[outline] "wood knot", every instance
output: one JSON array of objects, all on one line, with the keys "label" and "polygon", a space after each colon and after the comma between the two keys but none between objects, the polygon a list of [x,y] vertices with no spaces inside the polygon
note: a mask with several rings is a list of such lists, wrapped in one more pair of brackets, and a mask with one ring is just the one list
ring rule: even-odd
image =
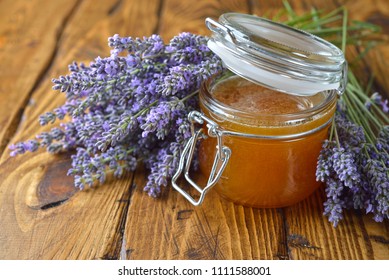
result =
[{"label": "wood knot", "polygon": [[39,203],[41,209],[46,209],[58,206],[60,205],[74,195],[78,190],[74,185],[74,177],[66,175],[67,171],[71,166],[71,162],[69,158],[65,159],[62,159],[51,164],[47,166],[43,177],[38,186],[37,191],[37,196]]},{"label": "wood knot", "polygon": [[297,248],[318,249],[322,249],[321,248],[313,245],[309,242],[307,238],[301,235],[295,234],[290,234],[287,239],[288,243],[289,246]]},{"label": "wood knot", "polygon": [[187,210],[182,210],[178,211],[177,216],[177,220],[182,220],[190,218],[191,214],[192,214],[193,210],[189,209]]}]

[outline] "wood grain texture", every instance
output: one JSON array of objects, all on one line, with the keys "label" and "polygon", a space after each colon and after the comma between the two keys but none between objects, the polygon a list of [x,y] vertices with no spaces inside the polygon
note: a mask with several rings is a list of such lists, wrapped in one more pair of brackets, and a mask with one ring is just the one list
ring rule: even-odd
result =
[{"label": "wood grain texture", "polygon": [[[54,1],[47,0],[33,1],[11,1],[0,1],[0,16],[2,24],[0,26],[0,59],[3,65],[0,69],[1,84],[0,85],[0,102],[1,106],[0,115],[0,154],[4,150],[10,138],[14,133],[20,119],[21,113],[28,101],[30,95],[49,65],[56,48],[58,41],[58,36],[61,32],[64,22],[66,22],[77,3],[77,0],[72,0],[68,1],[64,0]],[[44,7],[44,9],[37,9],[37,7]]]},{"label": "wood grain texture", "polygon": [[238,0],[218,1],[196,0],[196,4],[192,1],[186,1],[164,0],[162,6],[160,22],[158,30],[158,33],[169,39],[175,35],[183,31],[195,33],[196,34],[209,35],[210,33],[206,27],[204,22],[206,17],[212,17],[216,19],[223,13],[228,12],[234,12],[249,13],[249,4],[245,1]]},{"label": "wood grain texture", "polygon": [[[65,175],[70,165],[70,155],[52,156],[42,151],[15,158],[9,158],[8,151],[3,153],[0,175],[0,229],[0,259],[119,259],[122,242],[122,228],[126,217],[133,174],[128,174],[122,179],[108,184],[103,187],[81,192],[74,190],[72,178]],[[89,61],[98,56],[108,56],[107,37],[117,33],[124,33],[135,36],[152,33],[156,26],[156,17],[150,19],[145,16],[159,9],[159,1],[148,1],[148,10],[141,9],[134,1],[105,1],[98,5],[93,1],[82,1],[74,11],[66,26],[61,27],[64,35],[57,39],[61,43],[55,51],[55,45],[47,44],[48,52],[55,53],[50,67],[32,94],[30,105],[24,109],[24,116],[17,132],[11,141],[14,142],[32,137],[39,132],[48,129],[40,127],[36,118],[41,114],[56,107],[63,102],[63,95],[51,91],[51,78],[67,72],[67,65],[74,60]],[[38,20],[50,20],[43,15]],[[20,1],[19,5],[23,5],[24,1]],[[34,22],[33,18],[27,20]]]},{"label": "wood grain texture", "polygon": [[[70,154],[51,156],[42,151],[10,159],[8,150],[3,150],[7,144],[32,138],[36,134],[48,128],[38,126],[37,117],[63,103],[65,97],[51,90],[51,78],[67,73],[67,65],[74,61],[88,62],[99,56],[108,56],[107,37],[117,33],[123,36],[147,36],[157,32],[167,40],[184,30],[200,34],[209,34],[204,24],[205,17],[217,18],[220,14],[231,11],[272,16],[282,7],[282,1],[249,0],[205,1],[154,0],[150,1],[124,0],[100,1],[98,6],[94,0],[54,1],[41,0],[27,1],[5,0],[0,3],[0,57],[5,67],[0,67],[0,179],[0,259],[298,259],[389,259],[389,222],[376,223],[368,216],[352,211],[346,212],[344,221],[335,229],[322,214],[323,210],[324,192],[320,190],[306,200],[291,207],[280,209],[256,209],[239,206],[220,198],[215,191],[210,191],[201,207],[194,207],[170,187],[164,189],[160,199],[153,199],[143,192],[148,172],[141,168],[119,180],[80,193],[73,186],[73,178],[65,176],[70,163]],[[389,2],[385,0],[324,1],[320,0],[288,0],[297,12],[309,11],[312,7],[329,9],[344,4],[350,9],[350,17],[383,25],[383,33],[388,35]],[[369,76],[372,72],[376,73],[375,88],[385,94],[389,92],[387,75],[389,51],[387,44],[377,47],[364,61],[357,75]],[[358,50],[352,49],[349,54],[355,55]],[[205,182],[200,175],[198,181]]]},{"label": "wood grain texture", "polygon": [[[194,207],[175,191],[170,188],[164,190],[161,198],[156,200],[145,195],[142,190],[145,183],[146,174],[142,172],[136,175],[134,183],[136,187],[131,199],[125,230],[125,250],[127,259],[288,259],[283,228],[282,210],[272,209],[255,209],[238,206],[219,197],[216,192],[211,191],[201,207]],[[199,184],[205,184],[204,178],[199,178]]]},{"label": "wood grain texture", "polygon": [[[127,209],[130,184],[132,175],[128,174],[124,179],[108,185],[109,189],[105,188],[97,188],[77,193],[73,188],[72,178],[55,183],[56,178],[49,175],[56,174],[61,174],[61,178],[66,179],[62,173],[66,172],[63,166],[69,165],[68,156],[52,158],[49,161],[45,154],[39,153],[31,156],[24,160],[6,161],[7,165],[2,168],[0,174],[2,181],[0,199],[1,206],[0,237],[0,259],[117,259],[120,253],[122,237],[120,233],[123,220]],[[10,168],[15,171],[10,174]]]}]

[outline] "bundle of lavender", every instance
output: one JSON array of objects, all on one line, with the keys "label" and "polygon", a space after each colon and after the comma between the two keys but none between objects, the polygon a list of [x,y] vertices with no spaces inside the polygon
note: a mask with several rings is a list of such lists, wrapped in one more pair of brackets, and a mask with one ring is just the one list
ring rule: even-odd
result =
[{"label": "bundle of lavender", "polygon": [[40,147],[46,147],[48,152],[53,153],[70,150],[75,150],[72,160],[72,167],[67,173],[75,177],[75,185],[81,189],[87,186],[105,182],[108,174],[120,178],[125,170],[133,171],[141,160],[150,171],[145,189],[151,196],[157,197],[163,186],[167,186],[169,180],[177,168],[180,155],[186,140],[191,135],[189,122],[187,118],[189,112],[199,107],[197,95],[201,82],[222,69],[221,62],[208,48],[206,38],[188,33],[182,33],[171,40],[166,46],[161,37],[157,35],[141,39],[137,38],[113,36],[107,40],[112,49],[110,57],[102,58],[98,57],[88,66],[74,63],[69,66],[70,74],[53,80],[53,89],[66,93],[66,102],[60,107],[40,116],[40,125],[46,125],[68,117],[69,121],[36,136],[36,139],[11,146],[11,155],[21,154],[27,151],[35,151]]},{"label": "bundle of lavender", "polygon": [[[373,213],[374,221],[381,222],[389,217],[389,119],[387,114],[389,110],[388,103],[378,92],[371,93],[371,83],[364,89],[352,72],[352,63],[348,73],[348,82],[345,92],[339,99],[336,113],[329,138],[324,144],[318,161],[316,175],[318,181],[324,182],[327,199],[324,203],[324,212],[335,227],[343,217],[343,209],[360,209],[368,213]],[[379,42],[373,36],[380,31],[377,26],[363,22],[348,22],[348,13],[346,9],[341,8],[324,15],[314,10],[309,14],[297,16],[288,4],[284,1],[286,13],[290,16],[286,23],[314,34],[323,37],[342,48],[346,55],[346,44],[356,45],[363,50],[357,59],[361,58],[372,47]],[[336,25],[338,21],[342,25]]]},{"label": "bundle of lavender", "polygon": [[[119,178],[125,170],[134,170],[140,161],[151,171],[144,189],[152,197],[157,197],[162,187],[166,186],[178,166],[179,158],[186,140],[190,135],[190,125],[187,118],[189,112],[199,107],[197,95],[201,82],[222,69],[221,61],[207,48],[207,37],[182,32],[166,45],[158,34],[141,39],[137,38],[114,36],[107,40],[112,49],[109,57],[96,59],[88,65],[74,63],[69,66],[70,74],[53,79],[54,89],[66,94],[66,103],[40,117],[40,125],[47,125],[59,120],[64,121],[49,131],[37,135],[35,139],[15,144],[10,147],[12,156],[45,147],[50,154],[73,149],[72,166],[67,173],[75,177],[75,185],[81,189],[105,182],[109,174]],[[348,84],[344,95],[339,99],[337,112],[328,141],[324,143],[317,167],[317,179],[326,183],[327,200],[324,204],[324,212],[335,227],[342,218],[343,209],[363,209],[366,213],[373,212],[375,221],[382,221],[389,218],[389,134],[388,103],[377,93],[370,95],[369,90],[365,91],[350,70]],[[344,51],[347,43],[363,46],[367,49],[372,46],[371,36],[379,31],[375,25],[358,22],[348,23],[346,9],[338,9],[329,13],[314,10],[308,14],[297,16],[288,3],[284,2],[285,7],[273,20],[288,17],[284,23],[310,32],[342,46]]]}]

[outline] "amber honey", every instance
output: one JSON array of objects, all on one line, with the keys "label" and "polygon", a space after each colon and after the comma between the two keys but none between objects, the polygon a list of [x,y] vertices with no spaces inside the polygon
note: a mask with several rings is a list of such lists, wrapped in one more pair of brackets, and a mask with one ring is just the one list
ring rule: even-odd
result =
[{"label": "amber honey", "polygon": [[[324,91],[312,96],[296,96],[263,87],[238,76],[233,76],[225,79],[214,77],[202,85],[200,96],[200,101],[202,112],[216,123],[221,131],[232,131],[235,135],[224,134],[222,138],[223,145],[231,149],[231,156],[225,169],[215,187],[218,193],[225,198],[239,204],[247,206],[266,208],[271,207],[282,207],[294,204],[304,199],[314,192],[320,186],[315,177],[316,164],[322,144],[327,137],[331,121],[335,110],[336,100],[336,91]],[[215,138],[209,137],[201,142],[199,152],[200,170],[208,177],[217,149],[217,143]]]}]

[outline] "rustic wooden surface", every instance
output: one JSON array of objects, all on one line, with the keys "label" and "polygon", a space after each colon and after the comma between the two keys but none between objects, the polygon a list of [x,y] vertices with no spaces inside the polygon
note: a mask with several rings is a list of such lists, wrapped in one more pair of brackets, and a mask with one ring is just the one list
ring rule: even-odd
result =
[{"label": "rustic wooden surface", "polygon": [[[255,209],[237,206],[218,197],[212,190],[202,206],[195,208],[170,188],[165,189],[160,199],[149,198],[142,190],[147,173],[142,169],[127,174],[123,179],[81,192],[74,189],[72,178],[66,176],[70,155],[51,156],[42,151],[10,159],[7,146],[11,143],[32,138],[42,130],[37,121],[39,115],[56,107],[64,101],[63,96],[51,90],[51,78],[67,73],[67,65],[75,60],[88,62],[95,57],[108,55],[107,38],[115,33],[131,36],[147,36],[158,32],[167,40],[180,31],[208,34],[204,24],[205,16],[217,17],[222,13],[230,11],[272,15],[282,6],[282,1],[248,0],[209,1],[203,0],[190,1],[168,0],[129,1],[123,0],[106,1],[80,0],[1,0],[0,5],[0,241],[0,259],[389,259],[389,222],[375,223],[370,217],[354,212],[346,212],[344,221],[335,229],[322,214],[323,191],[318,191],[308,199],[294,206],[281,209]],[[345,3],[351,18],[365,20],[381,25],[384,34],[389,35],[389,0],[356,0],[348,1],[290,0],[291,5],[299,12],[308,11],[313,7],[330,9]],[[388,96],[389,47],[383,44],[370,53],[361,68],[361,77],[375,73],[377,90]]]}]

